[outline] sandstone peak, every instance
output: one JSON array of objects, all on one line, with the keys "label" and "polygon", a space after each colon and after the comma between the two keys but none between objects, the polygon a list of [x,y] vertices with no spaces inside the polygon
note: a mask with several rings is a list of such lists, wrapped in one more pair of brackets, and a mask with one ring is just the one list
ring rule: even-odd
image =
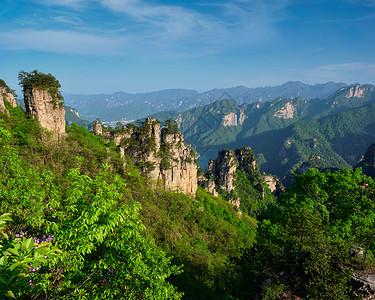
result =
[{"label": "sandstone peak", "polygon": [[12,107],[17,107],[14,96],[11,92],[9,88],[6,86],[0,86],[0,109],[3,111],[7,111],[6,109],[5,102],[9,102],[10,103]]},{"label": "sandstone peak", "polygon": [[108,140],[113,140],[119,148],[122,155],[127,155],[140,170],[145,175],[153,182],[158,182],[163,185],[166,189],[177,191],[187,194],[195,195],[197,188],[197,165],[195,159],[195,155],[190,146],[185,143],[183,135],[180,133],[177,122],[168,120],[164,126],[160,129],[160,121],[153,118],[148,118],[138,126],[131,123],[116,130],[102,131],[98,127],[102,125],[97,122],[93,125],[93,130],[95,134],[100,134]]},{"label": "sandstone peak", "polygon": [[53,97],[48,89],[32,88],[25,91],[24,98],[25,103],[26,113],[32,115],[36,117],[40,123],[41,126],[49,131],[51,131],[56,138],[59,139],[65,135],[65,108],[56,103],[56,101]]},{"label": "sandstone peak", "polygon": [[200,177],[200,183],[206,190],[216,196],[220,190],[224,190],[228,201],[239,209],[240,203],[238,196],[237,185],[236,181],[239,175],[236,171],[241,171],[246,177],[250,185],[252,185],[259,195],[264,198],[265,194],[264,183],[268,186],[272,193],[279,194],[282,192],[282,186],[279,180],[274,176],[265,174],[261,175],[259,169],[254,152],[249,146],[246,146],[233,150],[225,148],[218,152],[218,156],[216,160],[210,160],[205,175]]},{"label": "sandstone peak", "polygon": [[53,133],[54,139],[59,139],[65,135],[65,109],[62,100],[64,99],[58,90],[61,86],[58,80],[51,74],[45,74],[35,70],[31,72],[20,71],[18,78],[20,84],[23,88],[26,113],[36,117],[42,127]]}]

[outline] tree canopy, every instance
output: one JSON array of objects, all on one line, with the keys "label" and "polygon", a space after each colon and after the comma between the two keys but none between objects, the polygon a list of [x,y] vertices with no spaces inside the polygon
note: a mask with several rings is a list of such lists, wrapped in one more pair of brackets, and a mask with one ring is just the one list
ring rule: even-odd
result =
[{"label": "tree canopy", "polygon": [[37,88],[48,89],[52,87],[58,88],[62,88],[58,80],[51,74],[50,73],[46,74],[42,73],[37,70],[31,71],[33,72],[28,72],[21,70],[18,75],[19,85],[25,90],[35,87]]}]

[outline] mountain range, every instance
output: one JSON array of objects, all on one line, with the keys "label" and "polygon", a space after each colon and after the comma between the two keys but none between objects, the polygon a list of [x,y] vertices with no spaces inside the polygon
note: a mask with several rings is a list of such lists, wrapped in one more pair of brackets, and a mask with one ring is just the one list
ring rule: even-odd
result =
[{"label": "mountain range", "polygon": [[271,102],[261,102],[238,104],[230,99],[224,99],[202,107],[195,108],[181,113],[176,111],[164,112],[151,116],[161,120],[174,119],[179,123],[181,130],[185,137],[196,149],[200,155],[198,159],[201,166],[205,167],[210,158],[214,158],[218,150],[224,147],[233,149],[244,146],[251,146],[256,154],[262,170],[283,177],[296,169],[313,154],[321,157],[325,168],[341,168],[353,166],[358,158],[375,139],[374,131],[375,125],[375,87],[371,85],[362,85],[357,84],[341,88],[323,100],[319,99],[308,100],[301,97],[293,98],[279,98]]},{"label": "mountain range", "polygon": [[144,93],[138,93],[134,94],[123,92],[118,92],[110,94],[84,95],[64,94],[65,102],[67,105],[73,107],[79,111],[82,118],[91,121],[99,117],[103,122],[115,122],[120,121],[125,123],[139,119],[158,112],[174,110],[181,112],[197,107],[206,105],[222,99],[232,99],[238,104],[258,102],[266,102],[271,101],[279,97],[284,98],[297,97],[301,97],[305,99],[312,99],[317,98],[324,99],[337,90],[347,85],[346,84],[330,82],[312,85],[305,84],[298,81],[290,81],[281,85],[264,87],[252,88],[241,86],[229,88],[215,89],[200,93],[198,91],[186,89],[173,89]]}]

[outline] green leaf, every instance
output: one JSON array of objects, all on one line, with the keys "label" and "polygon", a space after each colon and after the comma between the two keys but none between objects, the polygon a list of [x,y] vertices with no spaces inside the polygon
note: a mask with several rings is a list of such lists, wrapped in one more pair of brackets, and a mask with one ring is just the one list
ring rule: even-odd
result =
[{"label": "green leaf", "polygon": [[12,271],[19,266],[19,262],[15,262],[17,263],[12,264],[9,269],[11,270],[9,271]]},{"label": "green leaf", "polygon": [[35,251],[38,251],[38,249],[47,247],[51,245],[51,243],[47,242],[42,242],[44,243],[40,243],[37,247],[37,250]]},{"label": "green leaf", "polygon": [[37,269],[40,265],[40,262],[38,261],[34,261],[33,264],[33,268]]},{"label": "green leaf", "polygon": [[0,258],[0,266],[6,266],[7,262],[8,262],[8,258],[5,256],[4,256]]},{"label": "green leaf", "polygon": [[12,298],[16,298],[15,297],[12,291],[8,290],[10,291],[7,291],[7,295]]},{"label": "green leaf", "polygon": [[10,248],[6,250],[8,251],[6,252],[8,252],[14,255],[19,257],[20,256],[18,250],[14,248]]},{"label": "green leaf", "polygon": [[33,238],[30,238],[23,243],[23,248],[24,246],[27,250],[31,251],[34,247],[34,243]]},{"label": "green leaf", "polygon": [[27,258],[23,259],[20,263],[21,264],[25,264],[34,262],[33,261],[33,259],[31,258]]}]

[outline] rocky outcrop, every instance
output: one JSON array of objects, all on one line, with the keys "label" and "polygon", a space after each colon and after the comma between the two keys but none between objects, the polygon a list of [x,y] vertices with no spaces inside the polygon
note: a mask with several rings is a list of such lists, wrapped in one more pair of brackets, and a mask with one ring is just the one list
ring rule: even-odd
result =
[{"label": "rocky outcrop", "polygon": [[239,124],[242,125],[247,117],[244,110],[241,108],[236,112],[230,112],[230,113],[223,116],[222,119],[222,125],[226,127],[227,126],[238,126]]},{"label": "rocky outcrop", "polygon": [[282,195],[284,191],[284,187],[281,182],[276,176],[268,174],[262,173],[262,177],[263,181],[268,187],[272,193],[276,196],[280,196]]},{"label": "rocky outcrop", "polygon": [[249,146],[247,146],[235,150],[225,149],[219,151],[217,160],[210,160],[205,176],[201,176],[199,180],[199,185],[206,189],[209,192],[216,196],[218,191],[224,190],[228,201],[238,208],[240,207],[240,200],[238,197],[238,191],[236,191],[237,170],[239,170],[246,176],[248,183],[258,196],[257,197],[264,199],[267,185],[274,195],[279,195],[282,193],[283,189],[281,182],[274,176],[265,174],[261,175],[259,169],[254,152]]},{"label": "rocky outcrop", "polygon": [[290,119],[294,118],[294,113],[295,115],[296,108],[294,104],[290,102],[287,102],[283,107],[274,113],[274,116],[283,119]]},{"label": "rocky outcrop", "polygon": [[42,89],[33,87],[24,91],[24,99],[25,103],[26,113],[32,115],[36,117],[40,123],[41,126],[51,132],[52,132],[55,138],[59,139],[65,135],[65,110],[63,106],[59,104],[59,99],[54,97],[48,89]]},{"label": "rocky outcrop", "polygon": [[0,110],[5,111],[7,111],[5,106],[5,102],[9,102],[10,103],[12,107],[17,107],[16,102],[13,94],[9,92],[7,87],[0,87]]},{"label": "rocky outcrop", "polygon": [[374,270],[370,270],[365,273],[362,273],[364,274],[354,272],[351,278],[352,284],[354,291],[355,295],[359,296],[363,299],[375,299],[375,277]]},{"label": "rocky outcrop", "polygon": [[159,182],[167,189],[181,192],[187,194],[195,195],[197,188],[197,166],[194,153],[191,149],[184,141],[184,137],[179,131],[178,126],[176,122],[167,122],[163,128],[160,128],[160,121],[152,118],[147,118],[139,127],[129,124],[118,130],[108,131],[104,131],[99,128],[100,124],[97,121],[93,126],[93,133],[101,135],[108,140],[113,140],[120,149],[120,153],[129,156],[135,165],[137,165],[142,173],[150,178],[152,182]]},{"label": "rocky outcrop", "polygon": [[92,124],[92,130],[95,135],[101,135],[103,134],[102,125],[102,124],[99,120],[95,120]]},{"label": "rocky outcrop", "polygon": [[344,96],[345,97],[349,99],[350,98],[363,98],[365,93],[365,89],[358,84],[356,85],[351,87]]},{"label": "rocky outcrop", "polygon": [[230,193],[234,190],[235,186],[234,184],[235,174],[238,167],[238,160],[236,156],[234,151],[229,149],[222,149],[218,154],[218,158],[214,161],[210,161],[211,166],[211,170],[214,170],[212,175],[216,178],[215,182],[219,190],[222,189],[229,193]]}]

